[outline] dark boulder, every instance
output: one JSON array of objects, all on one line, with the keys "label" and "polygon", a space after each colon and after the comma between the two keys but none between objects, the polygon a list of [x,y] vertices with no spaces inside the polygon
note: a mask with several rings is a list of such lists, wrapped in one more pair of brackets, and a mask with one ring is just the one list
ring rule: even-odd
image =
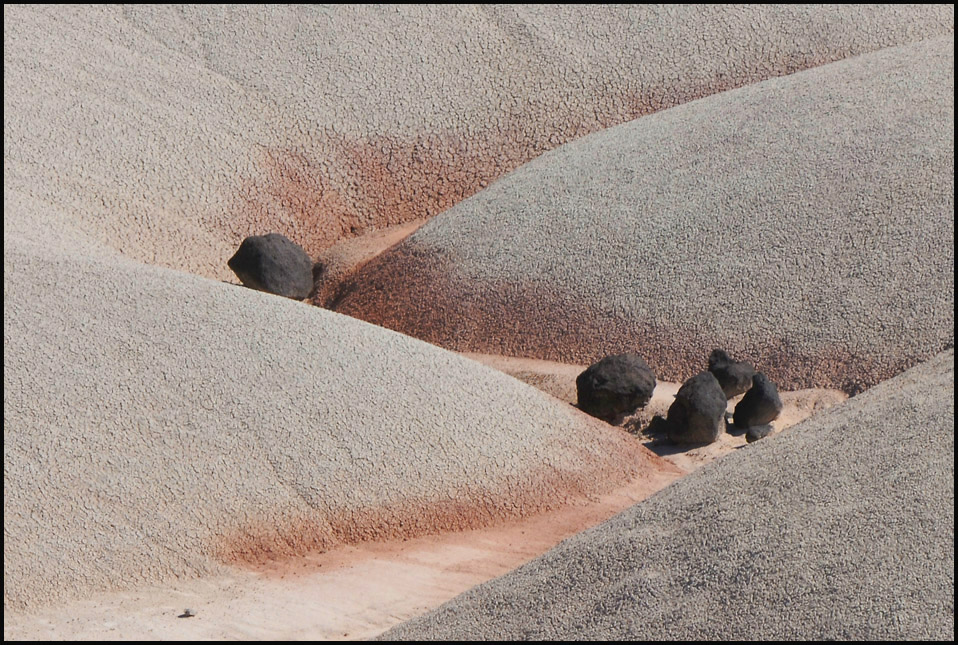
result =
[{"label": "dark boulder", "polygon": [[305,299],[313,289],[313,262],[304,249],[281,234],[271,233],[263,236],[250,236],[244,240],[235,254],[228,262],[229,267],[246,287],[295,299]]},{"label": "dark boulder", "polygon": [[777,418],[783,409],[783,405],[775,385],[762,373],[756,373],[752,381],[752,386],[735,408],[733,420],[736,427],[744,429],[771,423]]},{"label": "dark boulder", "polygon": [[605,357],[582,372],[576,379],[578,407],[588,414],[612,423],[620,417],[634,413],[637,409],[644,408],[650,399],[656,384],[654,373],[643,358],[635,354],[619,354]]},{"label": "dark boulder", "polygon": [[753,366],[747,362],[733,361],[724,350],[716,349],[710,355],[708,369],[717,379],[728,400],[747,391],[751,385],[755,371]]},{"label": "dark boulder", "polygon": [[711,443],[718,439],[724,428],[725,413],[727,406],[727,399],[718,381],[712,373],[704,371],[686,381],[679,390],[668,412],[669,437],[675,443]]}]

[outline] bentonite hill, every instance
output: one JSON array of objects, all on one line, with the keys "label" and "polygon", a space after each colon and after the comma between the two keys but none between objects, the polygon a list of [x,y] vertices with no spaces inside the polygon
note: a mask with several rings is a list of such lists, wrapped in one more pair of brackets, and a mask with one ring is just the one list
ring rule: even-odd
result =
[{"label": "bentonite hill", "polygon": [[[646,495],[685,473],[630,435],[456,351],[584,363],[624,350],[640,353],[661,379],[680,381],[700,369],[715,346],[752,361],[785,388],[871,389],[793,428],[710,464],[527,566],[391,633],[402,638],[953,638],[954,6],[487,6],[10,6],[4,8],[4,619],[7,638],[345,638],[341,618],[373,635],[438,605],[435,594],[400,611],[340,571],[327,598],[307,589],[312,574],[283,575],[291,601],[270,598],[268,572],[305,554],[463,532],[459,570],[473,570],[484,528],[509,526],[516,544],[534,541],[520,522],[599,504],[644,481]],[[314,258],[334,258],[312,300],[299,302],[239,287],[226,264],[246,235],[283,233]],[[198,614],[155,604],[159,597],[208,599]],[[338,597],[362,599],[348,612],[322,612]],[[426,550],[410,568],[419,573],[440,559]],[[325,631],[289,631],[305,615]],[[373,577],[399,581],[373,560]]]},{"label": "bentonite hill", "polygon": [[638,346],[661,376],[680,381],[702,368],[702,347],[715,343],[767,365],[777,382],[792,387],[828,386],[847,389],[874,384],[944,349],[954,338],[954,237],[953,36],[882,50],[700,99],[592,135],[545,154],[436,218],[353,277],[336,309],[453,349],[583,362]]},{"label": "bentonite hill", "polygon": [[[496,518],[551,505],[569,495],[598,492],[625,480],[656,459],[628,437],[501,374],[411,338],[298,303],[119,258],[75,258],[61,249],[14,238],[6,253],[5,339],[18,345],[6,358],[5,600],[13,605],[81,593],[86,589],[125,587],[138,578],[161,580],[216,571],[218,563],[248,562],[359,539],[473,527]],[[37,297],[36,289],[56,284],[57,298]]]},{"label": "bentonite hill", "polygon": [[[725,640],[941,638],[954,632],[954,556],[952,535],[954,523],[954,434],[954,351],[950,350],[793,429],[777,441],[762,442],[691,475],[600,526],[579,535],[518,570],[459,597],[434,612],[385,634],[383,639],[438,640],[599,640]],[[862,418],[893,420],[893,431],[881,423],[863,424]]]}]

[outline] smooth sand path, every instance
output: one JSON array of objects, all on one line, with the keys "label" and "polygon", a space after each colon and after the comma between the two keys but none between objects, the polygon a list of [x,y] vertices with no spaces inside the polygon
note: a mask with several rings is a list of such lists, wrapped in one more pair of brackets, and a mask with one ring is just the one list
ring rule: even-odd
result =
[{"label": "smooth sand path", "polygon": [[[477,585],[504,574],[549,550],[562,540],[612,517],[691,471],[745,445],[743,436],[724,435],[715,445],[684,450],[670,450],[651,444],[674,468],[663,464],[611,493],[575,500],[559,509],[481,529],[390,541],[369,542],[233,570],[226,575],[125,592],[99,594],[94,598],[51,606],[34,613],[6,612],[5,637],[11,639],[91,640],[104,639],[298,639],[353,640],[368,638],[438,606]],[[481,355],[467,356],[516,377],[555,395],[570,391],[583,366]],[[805,418],[844,399],[840,392],[811,391],[782,394],[786,407],[776,427],[777,433]],[[646,414],[663,413],[677,389],[677,384],[659,383]],[[187,607],[197,611],[195,619],[178,618]]]},{"label": "smooth sand path", "polygon": [[[608,518],[669,484],[683,474],[679,469],[666,465],[619,489],[592,499],[573,501],[555,511],[482,529],[384,542],[369,542],[279,561],[222,575],[157,587],[141,585],[135,591],[98,594],[88,599],[42,607],[28,613],[6,610],[4,618],[4,638],[12,640],[188,639],[297,640],[354,640],[368,638],[434,608],[481,583],[512,570],[574,534]],[[197,611],[194,618],[179,618],[187,607]]]}]

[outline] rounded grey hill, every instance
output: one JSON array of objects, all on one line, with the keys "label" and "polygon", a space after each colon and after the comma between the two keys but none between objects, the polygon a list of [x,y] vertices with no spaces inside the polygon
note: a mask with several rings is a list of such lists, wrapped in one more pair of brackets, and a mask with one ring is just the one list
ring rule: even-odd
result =
[{"label": "rounded grey hill", "polygon": [[7,234],[4,247],[4,606],[17,609],[107,590],[162,583],[224,571],[222,567],[363,540],[469,528],[616,487],[658,460],[629,436],[496,371],[411,338],[308,305],[166,269],[140,265],[91,244],[80,254],[73,248]]},{"label": "rounded grey hill", "polygon": [[698,470],[605,523],[577,535],[519,569],[470,590],[437,609],[382,634],[381,640],[731,640],[954,640],[954,351],[949,351],[791,428],[787,432],[748,446]]},{"label": "rounded grey hill", "polygon": [[867,52],[954,32],[954,6],[940,5],[457,5],[19,5],[7,4],[4,13],[4,188],[42,200],[44,226],[90,234],[134,259],[223,280],[232,277],[223,262],[246,236],[274,230],[301,244],[312,257],[338,241],[368,230],[436,215],[547,150],[603,128],[711,94]]},{"label": "rounded grey hill", "polygon": [[539,157],[439,216],[358,273],[337,310],[455,349],[577,362],[599,355],[638,350],[661,379],[682,381],[701,369],[702,355],[709,347],[724,347],[731,356],[746,357],[783,388],[831,386],[849,391],[860,385],[872,385],[945,348],[954,340],[954,39],[951,35],[859,56],[686,103],[574,141]]}]

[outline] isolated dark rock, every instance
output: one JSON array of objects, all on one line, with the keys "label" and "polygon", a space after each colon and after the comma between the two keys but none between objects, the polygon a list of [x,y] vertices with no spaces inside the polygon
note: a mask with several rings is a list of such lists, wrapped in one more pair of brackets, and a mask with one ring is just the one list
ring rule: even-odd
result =
[{"label": "isolated dark rock", "polygon": [[228,262],[229,267],[246,287],[295,299],[305,299],[313,288],[313,262],[304,249],[281,234],[271,233],[263,236],[250,236],[244,240],[235,254]]},{"label": "isolated dark rock", "polygon": [[750,428],[770,423],[777,418],[783,409],[783,405],[775,386],[764,374],[759,372],[752,378],[752,386],[735,408],[733,420],[736,427],[741,428]]},{"label": "isolated dark rock", "polygon": [[724,429],[724,416],[727,406],[727,399],[718,381],[712,373],[703,371],[685,382],[679,390],[668,412],[669,436],[672,441],[678,443],[710,443],[716,440]]},{"label": "isolated dark rock", "polygon": [[643,358],[635,354],[619,354],[605,357],[582,372],[576,379],[578,407],[588,414],[612,423],[620,416],[628,415],[645,406],[650,399],[656,384],[654,373]]},{"label": "isolated dark rock", "polygon": [[760,425],[749,427],[745,435],[747,443],[751,443],[759,440],[769,435],[773,430],[773,426],[769,423]]},{"label": "isolated dark rock", "polygon": [[733,361],[723,349],[714,349],[710,355],[708,369],[717,379],[728,400],[747,391],[751,385],[753,376],[755,372],[754,368],[749,362]]}]

